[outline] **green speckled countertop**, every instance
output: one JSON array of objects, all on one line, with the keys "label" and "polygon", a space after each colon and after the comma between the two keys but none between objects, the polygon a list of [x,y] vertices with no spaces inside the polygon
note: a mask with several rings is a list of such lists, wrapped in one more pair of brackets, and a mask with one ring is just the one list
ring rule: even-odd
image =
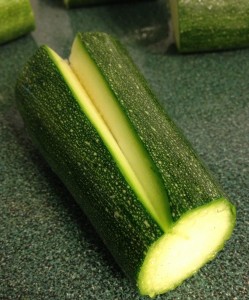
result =
[{"label": "green speckled countertop", "polygon": [[105,31],[117,37],[126,46],[160,100],[176,123],[180,126],[199,154],[215,175],[237,208],[238,213],[237,224],[232,238],[216,259],[175,290],[155,299],[178,300],[238,300],[249,299],[248,293],[249,267],[248,241],[249,143],[249,49],[212,53],[185,55],[177,54],[174,47],[167,48],[170,40],[168,21],[169,15],[164,1],[139,2],[130,4],[106,5],[68,10],[64,8],[60,1],[50,0],[31,0],[35,14],[37,29],[31,34],[0,47],[0,296],[0,300],[79,299],[101,299],[106,300],[137,299],[148,299],[138,295],[137,291],[121,272],[87,220],[70,195],[49,168],[29,139],[15,104],[14,89],[16,78],[23,65],[39,45],[47,44],[64,57],[68,56],[73,39],[77,31]]}]

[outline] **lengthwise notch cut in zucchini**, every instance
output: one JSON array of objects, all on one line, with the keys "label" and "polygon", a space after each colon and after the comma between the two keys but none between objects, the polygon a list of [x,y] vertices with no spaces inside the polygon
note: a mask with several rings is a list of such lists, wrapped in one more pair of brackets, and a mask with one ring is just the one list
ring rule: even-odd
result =
[{"label": "lengthwise notch cut in zucchini", "polygon": [[45,46],[40,48],[27,64],[18,80],[16,89],[17,99],[20,111],[34,141],[55,172],[60,177],[84,211],[123,270],[136,284],[141,294],[153,296],[163,293],[174,288],[214,257],[231,235],[235,222],[235,208],[226,198],[225,194],[201,162],[181,133],[164,111],[149,88],[145,80],[119,42],[105,33],[79,33],[74,42],[68,64],[52,50]]},{"label": "lengthwise notch cut in zucchini", "polygon": [[[141,142],[129,120],[119,104],[118,99],[112,92],[104,78],[99,71],[96,65],[87,52],[79,36],[77,36],[74,42],[69,60],[71,67],[89,96],[96,111],[95,117],[91,117],[91,112],[87,113],[92,122],[95,126],[125,176],[127,181],[136,193],[141,201],[159,225],[164,231],[168,230],[172,221],[167,194],[158,170]],[[82,100],[81,102],[87,111],[86,101]],[[81,99],[80,92],[76,98]]]},{"label": "lengthwise notch cut in zucchini", "polygon": [[[126,179],[128,183],[151,215],[163,230],[167,231],[171,225],[172,221],[166,190],[165,189],[156,167],[136,135],[134,130],[120,108],[114,96],[108,88],[105,82],[85,53],[83,49],[76,38],[70,59],[71,65],[74,67],[71,69],[66,62],[59,57],[54,51],[50,50],[52,56],[57,65],[74,94],[80,106],[86,115],[98,132]],[[86,80],[89,88],[86,93],[84,88]],[[84,69],[86,77],[83,78],[83,72],[80,71]]]}]

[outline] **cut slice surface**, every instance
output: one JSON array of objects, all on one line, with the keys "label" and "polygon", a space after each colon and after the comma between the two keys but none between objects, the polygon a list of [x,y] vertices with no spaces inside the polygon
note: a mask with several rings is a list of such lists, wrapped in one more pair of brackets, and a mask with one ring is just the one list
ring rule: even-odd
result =
[{"label": "cut slice surface", "polygon": [[235,209],[226,199],[222,198],[187,213],[173,226],[171,230],[154,243],[149,250],[139,275],[138,284],[141,294],[153,296],[160,294],[173,289],[180,284],[187,278],[194,274],[197,270],[214,257],[219,250],[223,247],[225,242],[231,235],[235,220]]},{"label": "cut slice surface", "polygon": [[[80,106],[96,129],[112,155],[128,183],[132,188],[148,211],[162,229],[166,231],[170,228],[172,221],[166,191],[161,179],[157,173],[156,168],[140,142],[138,138],[126,119],[125,115],[121,111],[101,76],[94,67],[94,66],[81,47],[76,41],[73,46],[70,60],[72,68],[52,50],[49,50],[53,58],[72,90]],[[85,90],[82,82],[85,83],[85,79],[82,75],[81,70],[85,70],[90,83],[90,92]]]}]

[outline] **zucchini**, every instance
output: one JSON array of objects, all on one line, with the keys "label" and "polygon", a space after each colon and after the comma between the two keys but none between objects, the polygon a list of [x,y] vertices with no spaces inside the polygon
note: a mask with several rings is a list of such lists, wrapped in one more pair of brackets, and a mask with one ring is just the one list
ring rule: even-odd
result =
[{"label": "zucchini", "polygon": [[26,65],[17,82],[16,91],[18,107],[33,140],[54,171],[62,180],[88,217],[116,260],[128,277],[134,281],[141,294],[153,297],[175,288],[185,279],[192,275],[202,266],[214,257],[231,235],[235,222],[235,208],[227,199],[224,193],[201,162],[190,145],[160,105],[126,51],[115,39],[104,33],[79,33],[75,39],[68,62],[62,59],[51,49],[47,46],[40,47]]},{"label": "zucchini", "polygon": [[170,0],[171,12],[175,37],[177,47],[180,52],[194,52],[216,50],[237,48],[241,48],[249,46],[249,22],[248,20],[249,4],[248,0],[241,0],[235,1],[231,0],[221,1],[208,0],[204,1],[192,0],[187,1],[183,0]]},{"label": "zucchini", "polygon": [[18,37],[28,33],[28,32],[32,31],[35,27],[34,17],[31,5],[29,0],[0,0],[0,44],[5,43]]}]

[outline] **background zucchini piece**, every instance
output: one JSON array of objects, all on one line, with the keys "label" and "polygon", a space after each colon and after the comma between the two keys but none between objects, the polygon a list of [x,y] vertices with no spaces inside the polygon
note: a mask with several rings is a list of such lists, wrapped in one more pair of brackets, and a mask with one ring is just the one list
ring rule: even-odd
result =
[{"label": "background zucchini piece", "polygon": [[[172,216],[175,224],[165,235],[152,245],[141,269],[138,279],[138,285],[141,293],[152,296],[174,288],[185,279],[195,273],[203,264],[214,258],[215,254],[223,247],[224,243],[230,236],[235,223],[235,208],[226,200],[226,196],[209,172],[197,156],[191,146],[163,109],[149,88],[145,80],[134,64],[126,51],[117,40],[104,33],[79,33],[75,40],[69,60],[72,68],[87,92],[95,103],[100,103],[99,109],[100,114],[104,114],[104,109],[107,104],[106,101],[114,101],[119,105],[120,109],[126,116],[161,174],[168,193]],[[97,88],[93,87],[92,78],[96,79]],[[110,97],[106,96],[105,90],[109,90]],[[84,64],[80,63],[81,56]],[[101,94],[105,96],[101,98]]]},{"label": "background zucchini piece", "polygon": [[246,0],[240,0],[236,1],[230,0],[223,1],[209,0],[204,1],[192,0],[170,0],[174,31],[177,47],[180,52],[192,52],[216,50],[227,49],[240,48],[249,46],[249,21],[248,17],[249,11],[249,2]]},{"label": "background zucchini piece", "polygon": [[[213,258],[231,235],[235,222],[235,209],[199,159],[180,131],[165,113],[127,53],[115,39],[103,33],[87,33],[77,35],[70,58],[71,68],[52,51],[46,47],[40,48],[26,66],[17,83],[17,97],[21,113],[35,142],[53,169],[66,185],[91,221],[111,252],[126,274],[135,281],[141,294],[153,296],[163,293],[174,288],[187,278],[192,275],[204,264]],[[107,90],[128,120],[155,165],[159,171],[168,193],[172,217],[175,223],[164,231],[139,200],[120,170],[105,143],[83,110],[79,96],[83,94],[96,104],[96,90],[87,78],[92,78],[94,73],[100,75],[95,87],[101,90]],[[78,70],[76,61],[85,61],[85,74]]]},{"label": "background zucchini piece", "polygon": [[35,28],[35,24],[34,17],[31,5],[29,0],[0,0],[0,44],[4,43],[23,35],[31,31]]}]

